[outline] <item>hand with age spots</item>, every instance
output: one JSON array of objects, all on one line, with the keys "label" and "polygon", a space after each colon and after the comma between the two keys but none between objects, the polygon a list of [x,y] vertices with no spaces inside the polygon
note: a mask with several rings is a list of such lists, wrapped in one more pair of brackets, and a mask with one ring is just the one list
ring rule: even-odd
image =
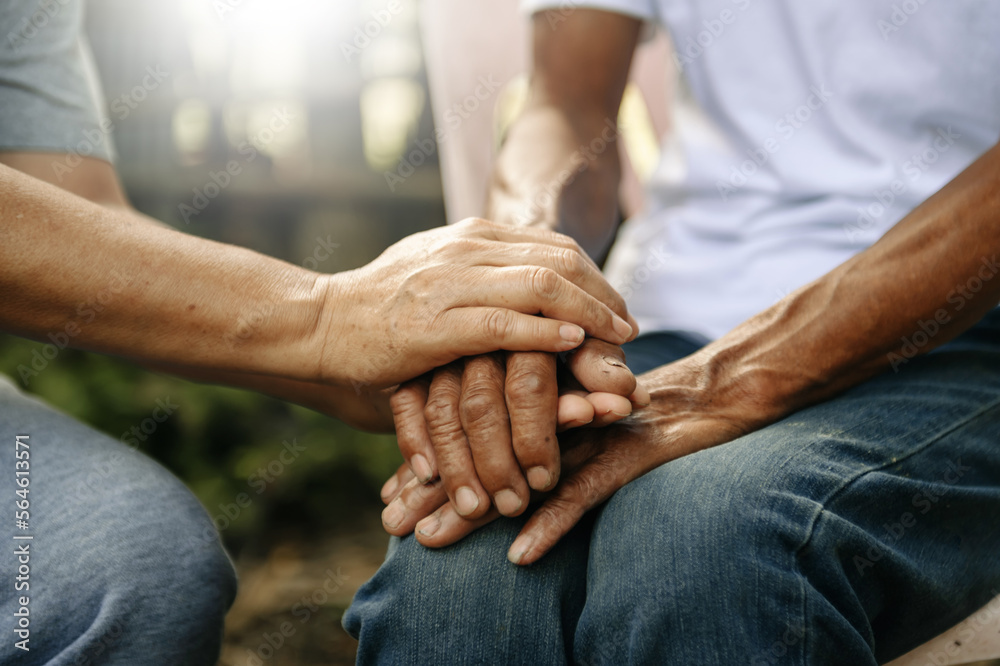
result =
[{"label": "hand with age spots", "polygon": [[[621,347],[590,338],[563,361],[548,353],[501,353],[463,359],[399,388],[391,401],[401,453],[408,462],[384,486],[383,499],[389,498],[412,477],[416,482],[441,487],[459,515],[474,521],[494,509],[501,515],[516,516],[526,509],[531,491],[550,491],[562,474],[557,432],[582,427],[603,427],[624,418],[649,403],[649,397],[626,366]],[[382,515],[386,530],[398,535],[407,510],[400,500],[391,503]]]}]

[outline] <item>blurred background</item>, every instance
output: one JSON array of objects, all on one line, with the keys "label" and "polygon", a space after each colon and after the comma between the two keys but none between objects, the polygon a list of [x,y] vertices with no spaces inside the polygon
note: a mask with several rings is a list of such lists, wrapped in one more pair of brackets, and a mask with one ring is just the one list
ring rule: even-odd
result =
[{"label": "blurred background", "polygon": [[[189,233],[241,245],[326,273],[361,266],[404,235],[445,223],[436,150],[427,150],[390,189],[386,176],[421,139],[434,138],[414,2],[270,0],[88,0],[87,27],[103,84],[125,189],[138,209]],[[380,564],[388,538],[380,530],[378,488],[400,462],[393,438],[363,434],[315,413],[248,392],[199,385],[147,372],[119,360],[64,349],[25,385],[16,370],[44,345],[8,336],[0,338],[0,371],[61,409],[159,459],[191,487],[214,518],[241,573],[241,590],[228,623],[223,664],[249,664],[254,653],[266,664],[353,664],[354,644],[338,624],[354,591]],[[178,406],[164,422],[150,419],[159,401]],[[275,634],[286,621],[293,621],[295,635]],[[286,442],[305,450],[283,456]],[[226,166],[236,164],[238,175],[226,175]]]},{"label": "blurred background", "polygon": [[[398,238],[481,212],[486,178],[504,128],[524,100],[527,59],[526,19],[517,12],[518,0],[143,0],[88,0],[87,29],[103,84],[123,184],[136,208],[185,232],[243,246],[322,272],[344,271],[366,264]],[[378,488],[401,462],[393,437],[360,433],[320,414],[249,392],[195,384],[145,371],[116,359],[65,349],[50,357],[43,344],[0,334],[0,371],[59,408],[159,460],[188,484],[210,512],[240,573],[240,591],[227,622],[221,665],[353,664],[356,644],[340,627],[340,618],[356,590],[380,565],[388,541],[380,526]],[[669,160],[660,161],[660,139],[669,135],[671,99],[682,94],[665,34],[648,31],[636,56],[620,116],[624,177],[619,201],[626,216],[643,208],[641,183],[657,168],[670,168]],[[94,468],[87,483],[111,483],[112,472]],[[34,365],[38,373],[22,375],[18,369]]]},{"label": "blurred background", "polygon": [[[402,236],[443,224],[450,221],[481,214],[487,175],[505,124],[515,115],[526,94],[527,19],[518,12],[518,0],[471,3],[466,0],[144,0],[88,0],[86,25],[102,84],[117,153],[117,166],[129,198],[138,209],[185,232],[243,246],[325,273],[361,267]],[[356,590],[380,565],[388,541],[380,522],[379,487],[401,462],[393,437],[364,434],[314,412],[249,392],[201,385],[146,371],[116,359],[65,349],[50,357],[53,346],[0,334],[0,371],[57,407],[161,461],[189,485],[213,517],[240,573],[240,593],[228,618],[222,664],[353,664],[356,644],[340,627],[340,618]],[[646,176],[658,157],[657,134],[664,130],[667,48],[662,38],[646,59],[659,69],[637,65],[656,101],[648,112],[632,90],[627,96],[622,121],[638,173]],[[626,210],[639,206],[637,176],[630,170],[623,196]],[[108,470],[94,469],[87,483],[113,482]],[[152,418],[156,407],[175,406],[161,423]],[[279,628],[290,621],[295,633],[283,636]],[[34,363],[37,374],[20,373]]]}]

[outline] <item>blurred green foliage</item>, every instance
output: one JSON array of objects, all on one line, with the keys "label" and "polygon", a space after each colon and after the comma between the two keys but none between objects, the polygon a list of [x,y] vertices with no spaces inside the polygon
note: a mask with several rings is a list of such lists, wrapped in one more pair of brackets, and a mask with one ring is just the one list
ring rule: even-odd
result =
[{"label": "blurred green foliage", "polygon": [[[314,530],[333,525],[342,526],[361,517],[371,521],[372,510],[380,506],[377,489],[401,462],[394,437],[360,432],[322,414],[247,391],[199,384],[150,372],[122,360],[70,349],[62,350],[25,383],[18,368],[43,365],[32,353],[44,354],[44,343],[0,335],[0,372],[10,377],[23,391],[39,396],[50,404],[118,440],[134,446],[159,461],[189,485],[215,519],[231,551],[265,546],[278,537],[308,536]],[[175,411],[160,424],[151,419],[158,402],[178,405]]]}]

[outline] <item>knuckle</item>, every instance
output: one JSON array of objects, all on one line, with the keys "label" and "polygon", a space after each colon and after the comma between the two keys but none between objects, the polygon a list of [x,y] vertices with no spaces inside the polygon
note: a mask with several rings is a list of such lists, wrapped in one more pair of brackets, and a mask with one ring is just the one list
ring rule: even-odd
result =
[{"label": "knuckle", "polygon": [[583,249],[576,240],[571,237],[565,236],[566,242],[566,247],[572,251],[578,256],[582,259],[586,255]]},{"label": "knuckle", "polygon": [[433,430],[440,430],[450,427],[455,424],[458,424],[459,416],[456,404],[448,397],[439,397],[432,397],[427,403],[425,407],[424,414],[429,428]]},{"label": "knuckle", "polygon": [[533,400],[542,397],[553,388],[543,375],[533,371],[520,371],[509,377],[507,384],[507,392],[513,396],[523,397],[527,400]]},{"label": "knuckle", "polygon": [[416,408],[419,408],[419,397],[414,390],[406,387],[402,387],[390,396],[390,406],[394,417],[401,417],[403,418],[411,416]]},{"label": "knuckle", "polygon": [[513,326],[513,317],[510,311],[502,309],[494,309],[487,314],[482,323],[485,333],[490,340],[505,340]]},{"label": "knuckle", "polygon": [[493,395],[484,389],[472,389],[463,399],[460,408],[462,422],[470,427],[482,427],[495,425],[502,420],[500,406],[497,401],[497,396]]},{"label": "knuckle", "polygon": [[608,462],[595,460],[586,468],[564,480],[564,498],[582,512],[602,501],[608,482],[618,478],[617,470]]},{"label": "knuckle", "polygon": [[554,251],[554,261],[560,273],[572,281],[576,282],[585,275],[586,267],[586,262],[580,254],[564,248]]},{"label": "knuckle", "polygon": [[452,244],[451,249],[453,253],[462,256],[474,253],[480,250],[482,246],[480,242],[473,238],[463,237],[455,240]]},{"label": "knuckle", "polygon": [[542,267],[536,267],[529,269],[528,275],[529,285],[532,292],[541,297],[548,299],[552,299],[556,297],[559,291],[560,283],[560,276],[554,271],[550,269]]}]

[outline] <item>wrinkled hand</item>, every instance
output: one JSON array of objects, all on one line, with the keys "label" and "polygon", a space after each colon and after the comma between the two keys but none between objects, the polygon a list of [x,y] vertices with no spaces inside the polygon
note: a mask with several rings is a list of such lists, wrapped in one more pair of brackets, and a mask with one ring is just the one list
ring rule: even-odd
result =
[{"label": "wrinkled hand", "polygon": [[319,377],[332,384],[390,387],[463,357],[502,350],[564,352],[579,346],[585,333],[619,345],[634,336],[623,301],[572,239],[546,230],[507,227],[474,219],[455,225],[413,235],[395,244],[370,264],[356,270],[322,277],[319,283],[328,296],[318,329]]},{"label": "wrinkled hand", "polygon": [[[620,422],[601,429],[577,429],[561,435],[563,478],[545,497],[510,548],[507,557],[516,564],[530,564],[538,560],[590,510],[606,500],[620,487],[662,464],[697,451],[730,441],[763,425],[760,406],[737,390],[721,390],[704,377],[695,355],[643,375],[638,380],[650,388],[651,405]],[[436,548],[451,544],[499,516],[495,508],[474,519],[464,518],[457,512],[442,483],[421,484],[404,464],[383,491],[383,500],[403,508],[403,518],[389,532],[400,537],[415,530],[416,537],[423,545]]]},{"label": "wrinkled hand", "polygon": [[[590,338],[568,358],[566,374],[573,384],[557,383],[557,358],[549,353],[512,353],[472,357],[439,369],[433,375],[402,385],[391,400],[400,449],[415,477],[424,484],[440,475],[445,491],[459,514],[468,518],[482,517],[493,504],[502,515],[519,515],[528,505],[529,489],[548,490],[559,480],[560,466],[557,431],[585,425],[603,426],[630,415],[634,406],[648,405],[649,397],[625,365],[622,348]],[[399,503],[386,509],[382,517],[388,529],[395,528],[405,511]],[[391,479],[382,495],[391,491]]]}]

